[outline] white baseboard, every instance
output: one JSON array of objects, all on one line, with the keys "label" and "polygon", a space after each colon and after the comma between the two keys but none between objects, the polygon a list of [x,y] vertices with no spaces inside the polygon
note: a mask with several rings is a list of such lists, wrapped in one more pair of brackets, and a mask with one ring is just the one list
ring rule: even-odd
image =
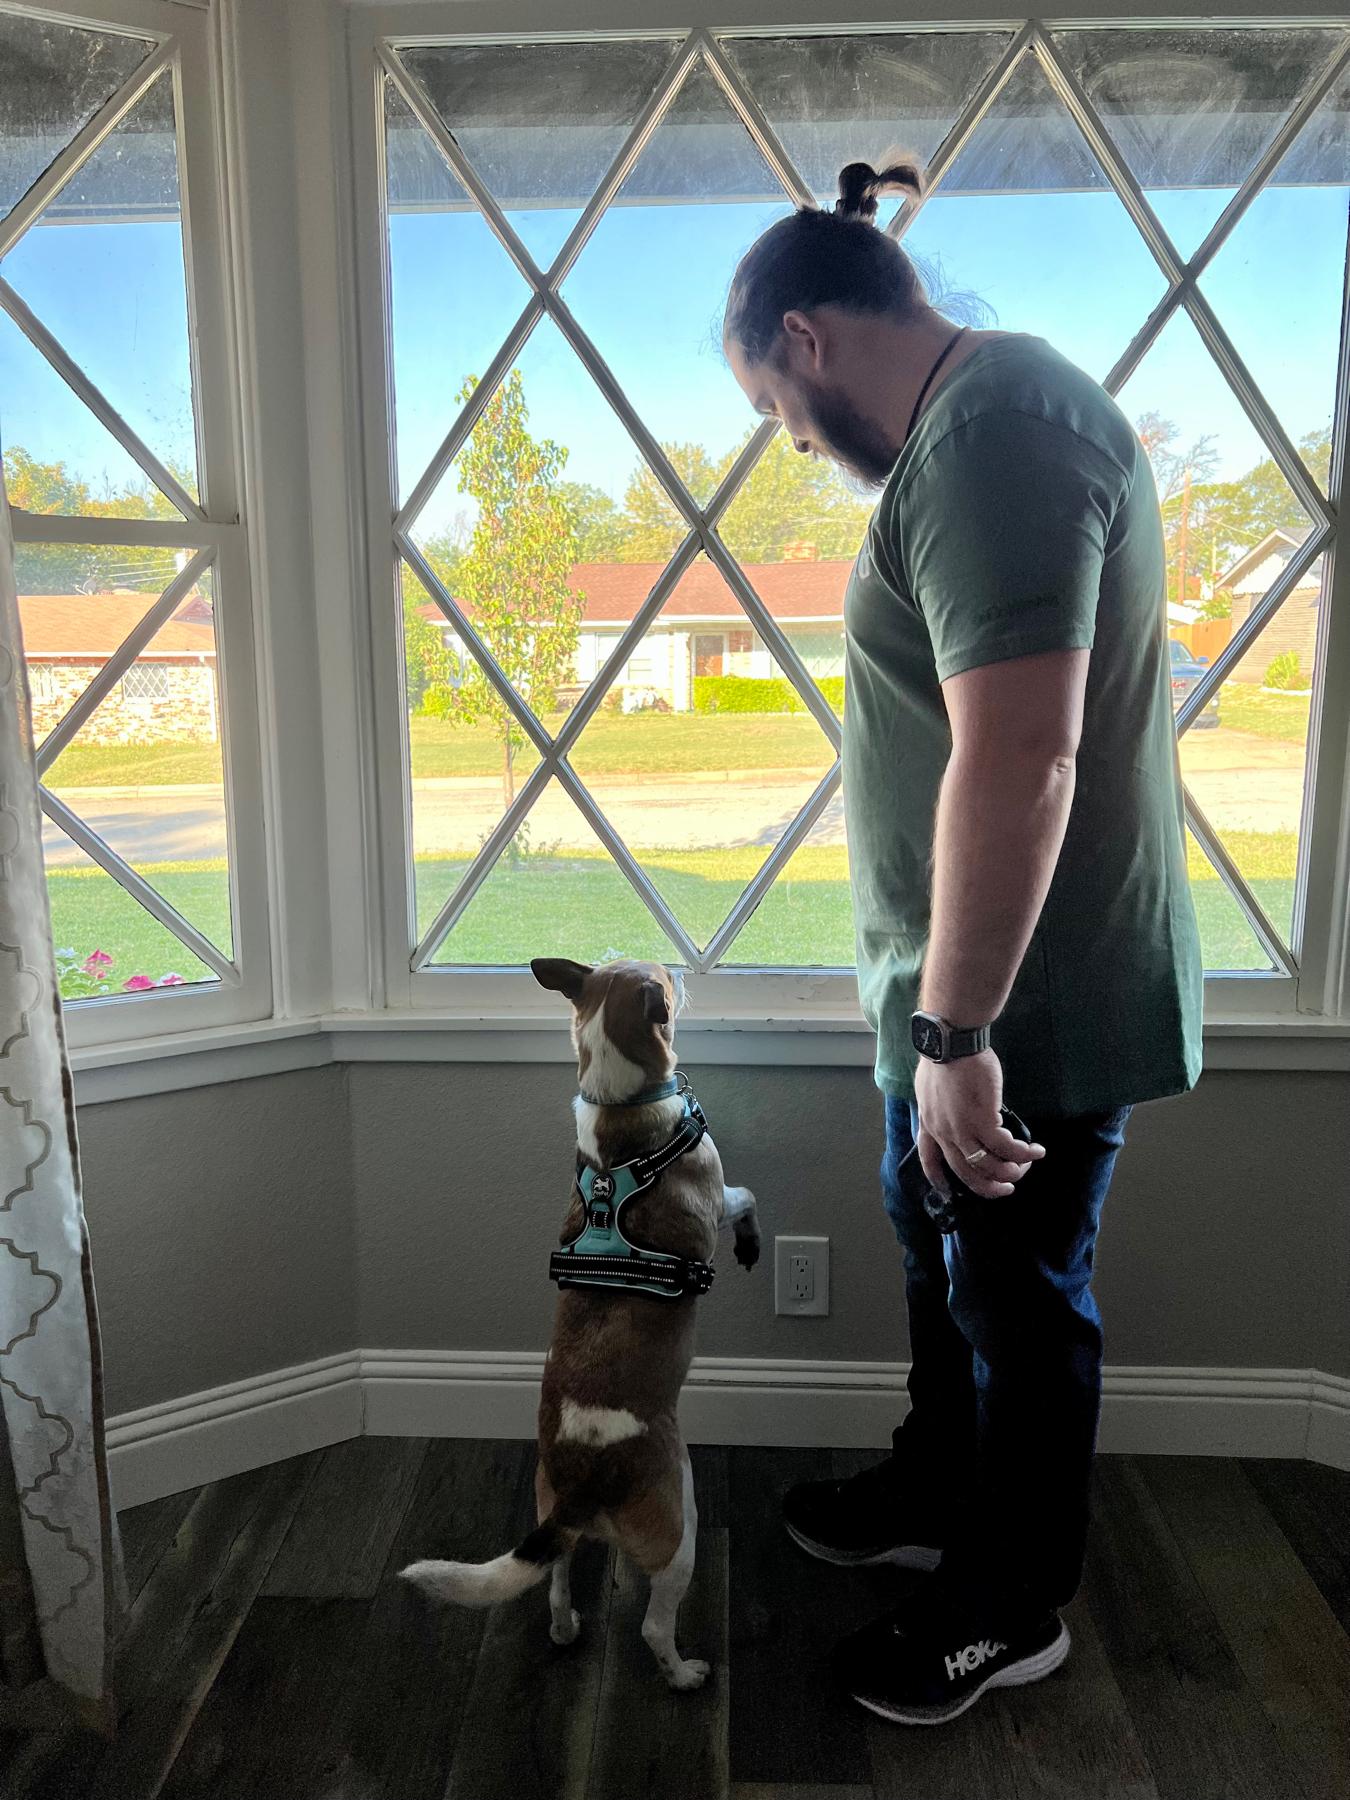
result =
[{"label": "white baseboard", "polygon": [[[335,1355],[122,1415],[109,1421],[110,1461],[117,1505],[124,1507],[358,1435],[533,1438],[542,1354],[378,1349]],[[1105,1452],[1301,1458],[1350,1470],[1350,1379],[1306,1370],[1234,1370],[1125,1367],[1106,1370],[1100,1448]],[[699,1358],[693,1366],[680,1409],[687,1437],[695,1443],[863,1448],[884,1446],[905,1407],[902,1364]]]}]

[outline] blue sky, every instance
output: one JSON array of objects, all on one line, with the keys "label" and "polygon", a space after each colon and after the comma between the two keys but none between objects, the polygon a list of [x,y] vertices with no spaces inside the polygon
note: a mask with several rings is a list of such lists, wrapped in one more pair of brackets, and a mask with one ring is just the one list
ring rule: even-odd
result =
[{"label": "blue sky", "polygon": [[[739,253],[782,208],[730,204],[618,208],[604,218],[564,287],[564,295],[659,439],[700,441],[718,455],[740,440],[752,419],[717,350],[716,333],[725,286]],[[1162,278],[1112,193],[943,198],[939,191],[922,214],[909,241],[920,257],[939,261],[949,287],[978,295],[999,326],[1041,334],[1101,378],[1162,292]],[[158,454],[179,464],[191,456],[187,332],[179,232],[173,224],[35,227],[0,268]],[[1330,419],[1346,240],[1346,189],[1279,189],[1260,196],[1201,284],[1293,437],[1324,426]],[[525,300],[525,285],[476,214],[397,215],[392,242],[399,460],[407,488],[450,423],[463,375],[481,372]],[[133,467],[9,323],[0,316],[0,436],[46,460],[63,460],[96,488],[134,478]],[[568,475],[621,495],[637,455],[631,441],[551,325],[539,327],[520,360],[534,429],[569,447]],[[1239,474],[1262,454],[1251,428],[1185,319],[1174,321],[1121,396],[1131,418],[1153,409],[1176,421],[1182,441],[1213,433],[1223,474]],[[1196,242],[1227,196],[1211,192],[1152,195],[1163,221],[1188,247]],[[525,212],[512,219],[535,254],[547,258],[561,242],[575,215]],[[432,500],[425,527],[449,524],[463,508],[450,480]]]}]

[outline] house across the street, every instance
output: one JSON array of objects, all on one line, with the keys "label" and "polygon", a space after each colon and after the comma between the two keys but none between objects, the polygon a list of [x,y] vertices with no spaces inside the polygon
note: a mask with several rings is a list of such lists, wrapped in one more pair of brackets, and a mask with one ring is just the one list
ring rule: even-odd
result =
[{"label": "house across the street", "polygon": [[[1272,660],[1282,652],[1293,651],[1298,657],[1303,686],[1311,686],[1319,621],[1325,557],[1319,555],[1232,672],[1231,680],[1261,685]],[[1233,593],[1232,630],[1235,635],[1308,537],[1311,525],[1298,528],[1277,527],[1218,576],[1217,586]]]}]

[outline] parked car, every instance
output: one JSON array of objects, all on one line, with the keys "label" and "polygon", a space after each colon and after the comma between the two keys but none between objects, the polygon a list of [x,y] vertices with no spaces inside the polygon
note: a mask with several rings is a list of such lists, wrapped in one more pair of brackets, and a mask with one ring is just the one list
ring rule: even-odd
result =
[{"label": "parked car", "polygon": [[[1169,639],[1172,699],[1174,711],[1178,710],[1190,692],[1200,680],[1209,666],[1209,657],[1196,657],[1179,641]],[[1218,727],[1220,720],[1219,699],[1217,692],[1194,722],[1194,728]]]}]

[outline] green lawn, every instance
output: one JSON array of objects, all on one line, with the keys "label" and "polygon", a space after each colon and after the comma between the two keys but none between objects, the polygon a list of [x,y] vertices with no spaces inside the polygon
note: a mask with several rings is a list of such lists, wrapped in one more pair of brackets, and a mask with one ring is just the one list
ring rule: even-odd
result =
[{"label": "green lawn", "polygon": [[[665,961],[673,950],[620,871],[600,855],[553,853],[498,863],[441,951],[443,961],[479,965],[514,965],[540,954],[563,954],[590,961],[621,953]],[[844,848],[802,847],[744,930],[728,959],[729,966],[848,966],[853,960],[853,939]],[[157,980],[170,971],[189,981],[211,979],[209,971],[102,871],[55,869],[48,877],[56,944],[71,949],[80,961],[96,949],[114,957],[109,986],[114,992],[133,974]],[[668,903],[702,944],[712,935],[762,861],[763,849],[648,852],[644,864]],[[1235,903],[1192,845],[1192,881],[1208,967],[1260,968],[1266,965]],[[231,943],[227,876],[222,863],[147,865],[142,872],[178,909],[223,949]],[[1287,929],[1294,889],[1294,834],[1231,834],[1229,846],[1276,924]],[[425,858],[417,862],[419,927],[425,929],[468,867],[465,859]]]},{"label": "green lawn", "polygon": [[1220,693],[1220,727],[1280,741],[1304,745],[1307,739],[1310,710],[1310,696],[1267,693],[1257,686],[1243,683],[1229,683],[1222,687]]}]

